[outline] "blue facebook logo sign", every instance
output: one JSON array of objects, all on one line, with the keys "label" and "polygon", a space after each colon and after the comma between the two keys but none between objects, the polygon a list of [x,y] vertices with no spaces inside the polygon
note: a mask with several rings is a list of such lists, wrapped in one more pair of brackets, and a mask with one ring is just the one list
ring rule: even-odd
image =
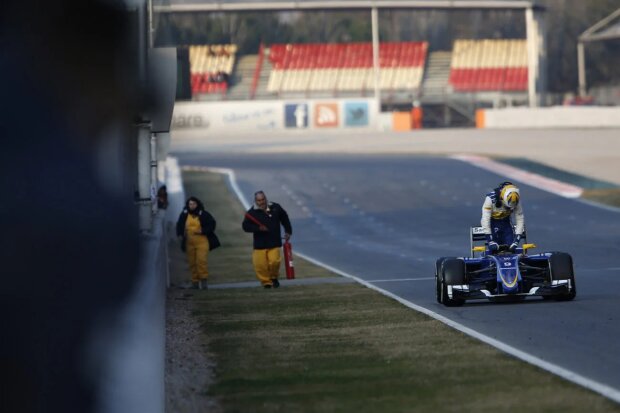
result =
[{"label": "blue facebook logo sign", "polygon": [[368,126],[369,121],[368,110],[368,104],[365,102],[349,102],[345,104],[345,122],[346,126]]},{"label": "blue facebook logo sign", "polygon": [[308,128],[308,105],[304,103],[300,103],[298,104],[285,104],[285,126],[288,128]]}]

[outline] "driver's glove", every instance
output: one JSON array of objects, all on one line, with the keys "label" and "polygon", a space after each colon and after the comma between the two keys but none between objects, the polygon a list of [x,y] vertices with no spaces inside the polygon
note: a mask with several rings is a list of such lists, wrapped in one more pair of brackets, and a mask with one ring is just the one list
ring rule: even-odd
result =
[{"label": "driver's glove", "polygon": [[487,242],[489,250],[493,252],[498,250],[499,248],[499,246],[497,242],[493,241],[493,238],[491,234],[487,234],[486,237]]},{"label": "driver's glove", "polygon": [[509,248],[510,252],[515,252],[516,248],[518,248],[519,244],[521,240],[521,236],[519,233],[515,238],[513,243],[511,244]]}]

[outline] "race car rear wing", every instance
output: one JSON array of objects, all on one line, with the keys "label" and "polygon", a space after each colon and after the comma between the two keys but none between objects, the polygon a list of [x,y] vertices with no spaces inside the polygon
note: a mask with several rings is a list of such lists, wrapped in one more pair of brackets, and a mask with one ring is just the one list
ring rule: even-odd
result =
[{"label": "race car rear wing", "polygon": [[[482,226],[477,227],[470,227],[470,249],[471,257],[474,258],[475,256],[475,252],[485,252],[486,235]],[[525,244],[527,242],[527,238],[526,231],[524,230],[521,238]],[[515,230],[516,226],[513,226],[513,231]]]}]

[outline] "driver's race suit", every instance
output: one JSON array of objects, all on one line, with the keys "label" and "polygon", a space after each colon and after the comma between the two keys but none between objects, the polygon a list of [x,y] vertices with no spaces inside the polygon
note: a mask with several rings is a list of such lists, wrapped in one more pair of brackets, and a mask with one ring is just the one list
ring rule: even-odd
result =
[{"label": "driver's race suit", "polygon": [[[491,240],[501,245],[510,245],[514,242],[515,234],[522,235],[524,230],[524,217],[521,203],[520,201],[514,209],[507,208],[499,198],[499,193],[495,191],[487,193],[482,209],[481,225],[486,235],[491,235]],[[514,233],[510,217],[514,214],[515,228]]]}]

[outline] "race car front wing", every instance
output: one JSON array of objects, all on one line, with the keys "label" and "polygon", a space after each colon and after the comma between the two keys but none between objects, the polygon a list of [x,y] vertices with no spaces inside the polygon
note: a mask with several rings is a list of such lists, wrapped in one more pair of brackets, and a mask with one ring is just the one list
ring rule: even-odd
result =
[{"label": "race car front wing", "polygon": [[457,285],[447,285],[447,292],[450,299],[460,299],[469,300],[508,297],[515,297],[540,296],[545,297],[562,296],[567,294],[572,290],[571,280],[566,280],[553,280],[550,284],[532,287],[528,292],[505,294],[496,294],[485,288],[480,288],[476,286],[472,289],[469,284]]}]

